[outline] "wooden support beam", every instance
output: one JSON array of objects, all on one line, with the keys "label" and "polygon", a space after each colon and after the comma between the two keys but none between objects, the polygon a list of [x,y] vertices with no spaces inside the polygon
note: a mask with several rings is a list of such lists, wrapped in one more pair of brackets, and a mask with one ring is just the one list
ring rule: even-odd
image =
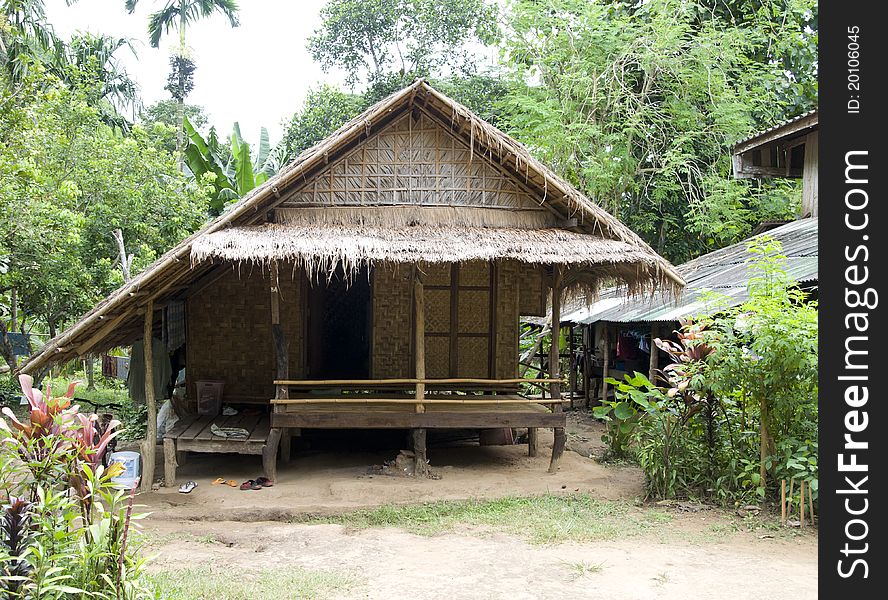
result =
[{"label": "wooden support beam", "polygon": [[[280,314],[280,300],[279,275],[277,262],[273,262],[271,266],[271,319],[272,323],[271,327],[274,349],[274,353],[276,366],[277,380],[288,380],[289,373],[288,341],[284,334]],[[289,397],[289,390],[287,385],[277,385],[275,398],[284,399]]]},{"label": "wooden support beam", "polygon": [[411,437],[413,448],[415,465],[414,468],[414,475],[417,477],[427,477],[429,473],[426,445],[426,428],[417,428],[411,430]]},{"label": "wooden support beam", "polygon": [[[555,265],[553,274],[552,297],[552,310],[551,331],[552,341],[550,345],[549,363],[550,375],[550,392],[553,400],[561,400],[560,379],[560,335],[561,299],[563,272],[560,265]],[[557,465],[563,453],[566,440],[564,427],[555,427],[554,432],[554,437],[552,453],[549,469],[549,473],[557,472]],[[552,406],[553,414],[562,412],[561,401]]]},{"label": "wooden support beam", "polygon": [[[413,283],[414,317],[415,378],[419,381],[415,384],[416,412],[421,413],[426,411],[422,403],[425,397],[425,356],[424,292],[423,285],[418,269],[413,268]],[[423,431],[423,447],[424,443],[424,429]]]},{"label": "wooden support beam", "polygon": [[658,324],[652,324],[651,329],[650,355],[649,368],[649,373],[648,378],[651,382],[656,384],[655,378],[659,367],[658,363],[659,357],[659,350],[654,340],[660,336]]},{"label": "wooden support beam", "polygon": [[142,468],[141,487],[143,491],[150,491],[154,480],[156,447],[157,443],[156,437],[157,412],[155,394],[153,370],[153,347],[152,343],[153,329],[153,315],[154,311],[153,300],[148,300],[144,319],[143,340],[143,346],[145,377],[145,394],[147,409],[147,419],[146,438],[142,444]]},{"label": "wooden support beam", "polygon": [[610,334],[608,326],[605,323],[602,327],[602,334],[604,343],[603,352],[603,363],[601,387],[601,402],[603,403],[607,401],[607,397],[608,385],[605,380],[609,377],[610,355]]},{"label": "wooden support beam", "polygon": [[568,340],[569,362],[569,391],[570,405],[571,409],[575,409],[575,398],[577,387],[577,372],[578,362],[575,356],[574,329],[572,324],[568,329]]},{"label": "wooden support beam", "polygon": [[527,428],[528,446],[528,456],[533,457],[537,456],[538,452],[538,428],[532,427]]},{"label": "wooden support beam", "polygon": [[591,379],[590,375],[591,369],[591,354],[590,350],[594,341],[593,331],[591,325],[586,324],[582,326],[583,336],[583,386],[584,404],[586,408],[590,408],[591,404]]}]

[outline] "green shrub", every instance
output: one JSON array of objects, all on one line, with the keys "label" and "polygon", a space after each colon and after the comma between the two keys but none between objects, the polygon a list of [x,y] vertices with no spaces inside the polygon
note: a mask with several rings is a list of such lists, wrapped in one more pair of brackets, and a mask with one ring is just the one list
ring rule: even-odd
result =
[{"label": "green shrub", "polygon": [[144,563],[129,537],[133,519],[141,518],[132,514],[133,495],[115,487],[110,480],[123,469],[117,463],[107,468],[101,464],[108,445],[115,436],[116,420],[101,430],[96,415],[85,415],[71,405],[74,386],[62,397],[52,398],[32,389],[30,377],[22,376],[23,389],[29,401],[30,414],[22,422],[6,407],[2,412],[10,421],[0,420],[0,485],[8,494],[9,501],[0,508],[0,597],[12,599],[40,598],[49,600],[76,597],[137,600],[155,597],[153,592],[142,582]]}]

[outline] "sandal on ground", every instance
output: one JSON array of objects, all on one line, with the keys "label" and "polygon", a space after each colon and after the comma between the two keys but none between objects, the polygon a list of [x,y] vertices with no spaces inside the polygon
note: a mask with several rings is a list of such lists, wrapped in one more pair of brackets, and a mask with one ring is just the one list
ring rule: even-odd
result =
[{"label": "sandal on ground", "polygon": [[225,479],[221,477],[217,477],[216,479],[212,481],[212,485],[220,485],[225,484],[227,483]]},{"label": "sandal on ground", "polygon": [[272,487],[275,483],[270,479],[263,476],[259,476],[254,482],[258,484],[263,487]]},{"label": "sandal on ground", "polygon": [[262,485],[251,479],[243,482],[240,486],[240,490],[258,490],[262,488]]},{"label": "sandal on ground", "polygon": [[179,493],[187,494],[192,492],[197,486],[197,482],[190,480],[181,485],[178,489]]}]

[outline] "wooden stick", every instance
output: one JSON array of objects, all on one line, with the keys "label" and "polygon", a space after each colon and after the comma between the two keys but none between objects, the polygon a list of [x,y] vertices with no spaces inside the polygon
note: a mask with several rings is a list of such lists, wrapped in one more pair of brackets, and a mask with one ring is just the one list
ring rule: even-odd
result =
[{"label": "wooden stick", "polygon": [[805,527],[805,496],[804,492],[805,488],[805,481],[800,479],[800,487],[799,485],[800,493],[800,527]]},{"label": "wooden stick", "polygon": [[[274,399],[269,402],[274,405],[328,404],[417,404],[417,400],[413,398],[363,398],[359,396],[352,397],[326,398]],[[542,399],[536,400],[514,399],[432,399],[427,397],[420,403],[425,404],[538,404],[560,405],[563,401],[552,399]]]},{"label": "wooden stick", "polygon": [[[425,377],[425,336],[424,313],[424,294],[423,283],[419,277],[418,270],[414,268],[414,290],[415,333],[415,376],[418,381],[415,385],[416,412],[421,413],[425,412],[423,401],[425,397],[425,385],[422,381]],[[423,452],[425,445],[425,431],[422,432]]]},{"label": "wooden stick", "polygon": [[552,378],[539,378],[533,379],[523,378],[501,379],[463,378],[439,378],[435,379],[423,378],[394,378],[390,379],[377,379],[355,380],[351,379],[311,380],[275,380],[274,384],[279,385],[315,387],[364,386],[369,387],[391,385],[410,385],[419,383],[428,384],[489,384],[493,385],[523,383],[556,383]]},{"label": "wooden stick", "polygon": [[157,414],[153,376],[153,347],[152,343],[153,331],[153,315],[154,309],[153,300],[149,299],[146,308],[146,313],[144,318],[143,341],[143,348],[145,375],[145,394],[147,409],[147,419],[146,438],[143,443],[142,453],[143,457],[141,485],[143,491],[150,491],[154,480],[156,444],[156,434]]},{"label": "wooden stick", "polygon": [[[554,265],[552,296],[551,339],[549,359],[550,378],[552,381],[550,385],[550,394],[553,400],[558,400],[552,406],[552,412],[557,413],[562,412],[560,377],[561,379],[560,368],[561,298],[563,274],[561,265]],[[554,437],[552,453],[548,473],[555,473],[560,459],[564,450],[566,439],[564,427],[555,427],[553,431]]]},{"label": "wooden stick", "polygon": [[786,513],[787,515],[786,506],[786,480],[782,478],[781,483],[781,525],[785,525],[786,521]]},{"label": "wooden stick", "polygon": [[813,526],[814,520],[813,496],[811,492],[811,487],[809,482],[808,485],[808,492],[809,514],[809,520]]}]

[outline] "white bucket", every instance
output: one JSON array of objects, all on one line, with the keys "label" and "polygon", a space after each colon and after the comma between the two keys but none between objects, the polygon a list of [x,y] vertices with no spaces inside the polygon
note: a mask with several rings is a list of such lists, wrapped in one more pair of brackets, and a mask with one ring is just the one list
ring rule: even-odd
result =
[{"label": "white bucket", "polygon": [[111,482],[124,489],[131,489],[136,486],[136,482],[140,476],[140,453],[131,451],[121,451],[110,454],[110,464],[119,463],[123,465],[124,469],[123,473],[113,478]]}]

